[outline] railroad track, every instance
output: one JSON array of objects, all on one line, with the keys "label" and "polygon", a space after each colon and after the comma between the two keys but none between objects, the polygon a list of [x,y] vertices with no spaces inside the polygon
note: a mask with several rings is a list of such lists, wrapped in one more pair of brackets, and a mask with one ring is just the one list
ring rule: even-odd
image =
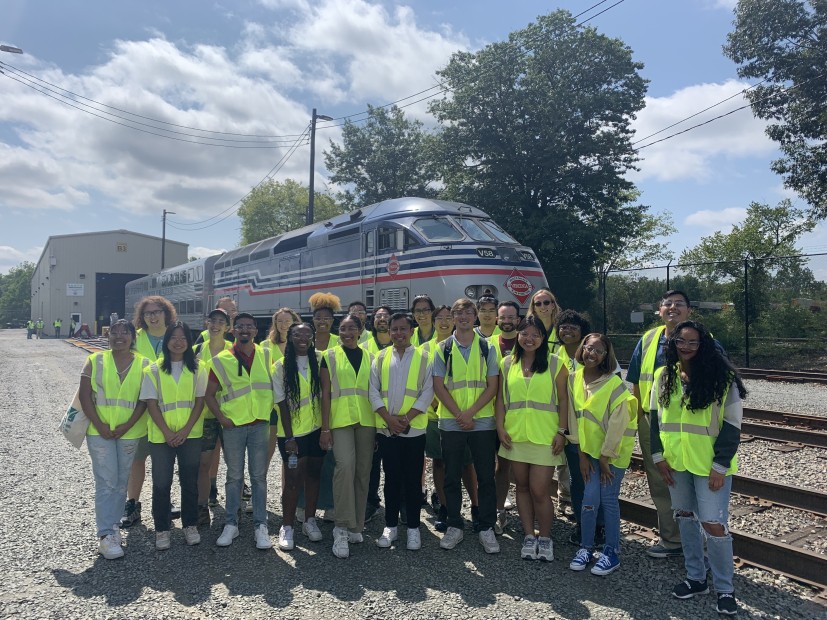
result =
[{"label": "railroad track", "polygon": [[750,437],[771,441],[797,445],[803,447],[827,448],[827,417],[773,411],[749,408],[744,408],[744,420],[741,427],[742,435],[742,441],[748,441]]},{"label": "railroad track", "polygon": [[765,369],[742,368],[739,371],[742,377],[748,379],[757,379],[769,381],[804,383],[814,383],[827,385],[827,373],[807,371],[796,371]]}]

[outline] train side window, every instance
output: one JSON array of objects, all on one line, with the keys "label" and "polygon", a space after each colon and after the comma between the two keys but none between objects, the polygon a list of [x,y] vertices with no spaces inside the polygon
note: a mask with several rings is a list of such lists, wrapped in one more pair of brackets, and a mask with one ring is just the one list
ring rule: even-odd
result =
[{"label": "train side window", "polygon": [[195,272],[193,268],[189,268],[187,272],[187,282],[190,283],[194,281],[194,274]]},{"label": "train side window", "polygon": [[197,298],[195,301],[195,311],[194,313],[199,316],[203,314],[203,302],[201,298]]},{"label": "train side window", "polygon": [[396,244],[395,233],[396,229],[392,228],[382,228],[380,227],[377,232],[378,234],[378,251],[380,252],[391,249],[396,249]]},{"label": "train side window", "polygon": [[373,255],[375,251],[375,230],[370,230],[365,233],[365,253],[368,255]]},{"label": "train side window", "polygon": [[455,227],[447,217],[430,217],[417,219],[412,226],[429,241],[433,242],[452,241],[461,241],[464,237],[462,233]]}]

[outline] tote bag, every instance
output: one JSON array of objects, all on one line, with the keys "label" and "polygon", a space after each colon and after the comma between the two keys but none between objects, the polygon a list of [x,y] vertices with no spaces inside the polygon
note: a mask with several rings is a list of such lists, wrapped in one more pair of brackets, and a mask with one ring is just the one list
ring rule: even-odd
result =
[{"label": "tote bag", "polygon": [[90,421],[84,413],[79,398],[79,394],[77,389],[73,398],[63,416],[59,425],[59,429],[64,436],[75,448],[80,449],[85,437]]}]

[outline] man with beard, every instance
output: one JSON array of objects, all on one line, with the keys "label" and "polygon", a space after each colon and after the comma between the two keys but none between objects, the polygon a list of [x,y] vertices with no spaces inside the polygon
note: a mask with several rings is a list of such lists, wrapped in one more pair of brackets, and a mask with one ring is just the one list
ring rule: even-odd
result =
[{"label": "man with beard", "polygon": [[373,319],[372,336],[363,346],[375,357],[379,351],[387,347],[391,346],[392,343],[389,329],[391,316],[394,310],[387,306],[380,306],[374,310]]}]

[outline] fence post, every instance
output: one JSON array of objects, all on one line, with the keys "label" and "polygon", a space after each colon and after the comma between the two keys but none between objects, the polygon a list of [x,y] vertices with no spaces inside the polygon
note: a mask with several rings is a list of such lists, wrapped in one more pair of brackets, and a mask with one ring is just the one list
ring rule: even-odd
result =
[{"label": "fence post", "polygon": [[608,269],[604,265],[601,269],[602,300],[603,328],[603,333],[608,335],[607,316],[607,283]]},{"label": "fence post", "polygon": [[744,257],[744,327],[745,357],[745,367],[750,368],[750,351],[749,328],[750,319],[749,318],[749,283],[748,276],[749,260],[748,257]]},{"label": "fence post", "polygon": [[666,267],[666,291],[671,290],[670,279],[670,272],[672,259],[670,259],[670,260]]}]

